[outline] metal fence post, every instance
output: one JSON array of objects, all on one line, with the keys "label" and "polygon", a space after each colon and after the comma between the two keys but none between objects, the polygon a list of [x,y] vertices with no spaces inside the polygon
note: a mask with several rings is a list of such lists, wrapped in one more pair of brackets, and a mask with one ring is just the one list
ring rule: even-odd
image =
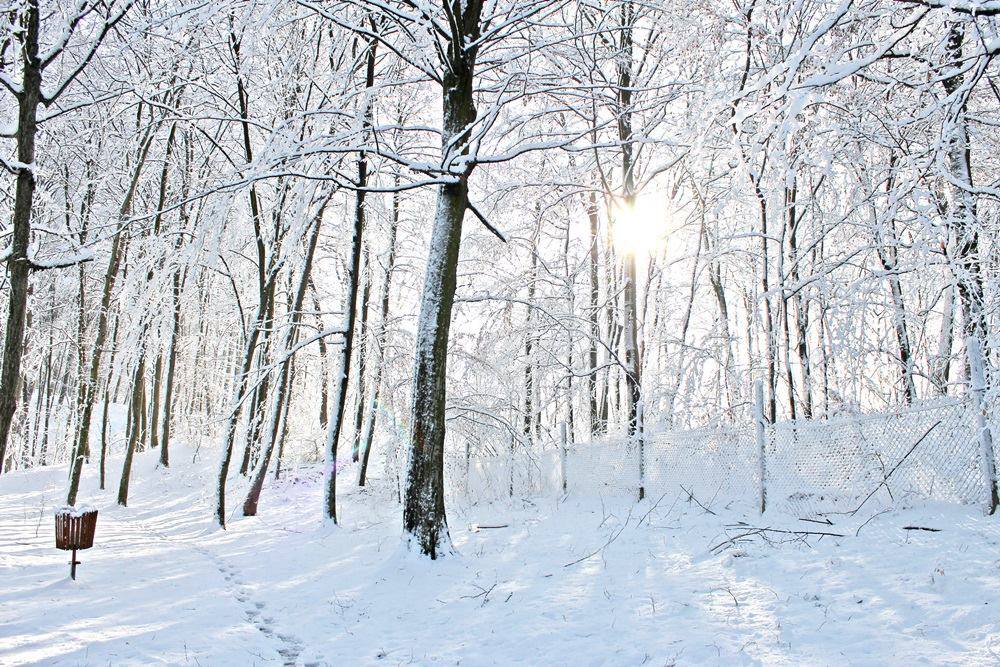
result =
[{"label": "metal fence post", "polygon": [[515,445],[516,439],[512,430],[509,435],[509,497],[514,498],[515,457]]},{"label": "metal fence post", "polygon": [[567,451],[567,424],[561,421],[560,426],[560,474],[561,486],[563,494],[566,494],[567,490],[567,475],[566,471]]},{"label": "metal fence post", "polygon": [[645,498],[645,448],[644,425],[644,403],[641,398],[637,406],[637,418],[636,429],[638,452],[639,479],[638,500],[641,501]]},{"label": "metal fence post", "polygon": [[980,447],[980,462],[986,493],[986,510],[988,514],[992,514],[996,511],[998,504],[997,476],[994,455],[992,435],[987,418],[987,407],[985,399],[985,392],[986,388],[984,362],[982,352],[978,338],[974,334],[967,337],[966,348],[970,369],[970,387],[976,410],[976,422]]},{"label": "metal fence post", "polygon": [[759,509],[762,514],[766,508],[766,467],[765,448],[766,444],[763,396],[763,385],[761,380],[755,380],[754,385],[754,410],[755,430],[758,454],[759,478]]}]

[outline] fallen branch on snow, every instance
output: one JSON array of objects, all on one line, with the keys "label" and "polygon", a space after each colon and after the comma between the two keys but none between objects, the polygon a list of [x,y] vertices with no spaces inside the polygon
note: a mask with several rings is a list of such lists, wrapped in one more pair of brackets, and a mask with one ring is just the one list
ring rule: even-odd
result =
[{"label": "fallen branch on snow", "polygon": [[624,530],[629,524],[632,512],[632,508],[630,508],[626,520],[622,525],[617,532],[613,534],[605,544],[598,549],[572,562],[566,564],[562,567],[569,567],[584,561],[600,553],[618,538]]},{"label": "fallen branch on snow", "polygon": [[710,552],[716,555],[729,546],[735,547],[739,541],[743,541],[755,537],[759,537],[770,543],[769,535],[773,534],[794,536],[789,541],[800,541],[808,545],[808,538],[815,537],[821,539],[825,537],[845,537],[845,534],[823,531],[808,531],[780,529],[765,527],[755,527],[741,522],[737,524],[726,526],[726,531],[738,529],[744,531],[737,535],[727,535],[727,539],[710,548]]}]

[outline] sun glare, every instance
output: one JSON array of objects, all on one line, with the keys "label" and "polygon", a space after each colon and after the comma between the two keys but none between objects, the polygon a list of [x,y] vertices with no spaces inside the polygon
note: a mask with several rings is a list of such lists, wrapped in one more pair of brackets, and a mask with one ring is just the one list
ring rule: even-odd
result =
[{"label": "sun glare", "polygon": [[659,196],[650,194],[637,196],[633,202],[616,201],[611,210],[612,237],[615,248],[620,252],[640,256],[652,256],[664,243],[667,235],[668,213],[667,203]]}]

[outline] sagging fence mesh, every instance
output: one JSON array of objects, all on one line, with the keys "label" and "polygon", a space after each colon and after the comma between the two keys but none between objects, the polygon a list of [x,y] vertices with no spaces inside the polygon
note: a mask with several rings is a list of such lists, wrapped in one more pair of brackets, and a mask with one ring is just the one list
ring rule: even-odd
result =
[{"label": "sagging fence mesh", "polygon": [[763,488],[768,508],[801,516],[852,511],[864,502],[866,507],[906,507],[930,501],[970,504],[986,504],[988,489],[984,471],[976,409],[971,400],[927,403],[895,412],[765,425],[760,438],[756,423],[725,424],[687,431],[646,433],[641,458],[638,443],[627,439],[610,442],[578,443],[563,447],[559,440],[528,446],[509,436],[486,442],[454,432],[446,449],[445,481],[449,496],[460,502],[482,502],[563,493],[599,493],[606,496],[636,494],[641,482],[647,495],[655,499],[665,493],[691,493],[704,502],[748,511],[759,509]]}]

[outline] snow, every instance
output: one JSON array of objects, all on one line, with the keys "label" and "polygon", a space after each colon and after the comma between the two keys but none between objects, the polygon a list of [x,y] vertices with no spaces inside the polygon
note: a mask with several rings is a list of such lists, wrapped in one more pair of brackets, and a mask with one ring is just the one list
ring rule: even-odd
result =
[{"label": "snow", "polygon": [[54,508],[54,514],[57,516],[63,515],[73,518],[79,518],[90,512],[97,511],[96,507],[90,504],[79,504],[75,506],[64,505]]},{"label": "snow", "polygon": [[[450,532],[458,555],[430,563],[402,549],[399,506],[377,478],[365,494],[343,484],[340,527],[321,521],[322,467],[294,468],[279,482],[267,481],[258,518],[232,518],[227,531],[212,531],[212,470],[178,445],[172,469],[156,468],[156,452],[137,455],[129,509],[114,505],[114,491],[96,492],[95,466],[87,466],[81,495],[101,509],[94,548],[80,553],[77,582],[68,579],[67,555],[54,549],[50,510],[64,494],[65,466],[6,474],[0,485],[0,664],[94,665],[183,664],[219,665],[308,664],[614,665],[895,664],[986,665],[1000,662],[1000,522],[975,508],[940,504],[899,512],[832,518],[833,525],[806,523],[790,516],[739,514],[701,498],[714,515],[682,496],[655,498],[636,504],[630,499],[583,494],[484,505],[456,502],[449,508]],[[801,538],[781,533],[711,549],[744,530],[737,521],[760,527],[839,533],[845,537]]]}]

